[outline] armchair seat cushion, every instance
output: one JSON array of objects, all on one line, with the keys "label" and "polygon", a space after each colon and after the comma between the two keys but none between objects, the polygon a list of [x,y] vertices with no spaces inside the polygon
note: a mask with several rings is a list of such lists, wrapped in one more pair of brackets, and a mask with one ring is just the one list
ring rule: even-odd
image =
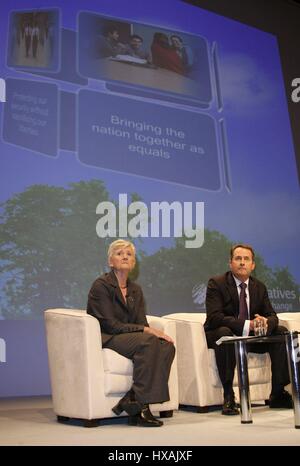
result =
[{"label": "armchair seat cushion", "polygon": [[[248,352],[248,367],[249,381],[250,385],[257,385],[267,383],[270,379],[271,375],[270,370],[270,358],[268,353],[261,354]],[[216,363],[215,351],[213,349],[209,349],[209,368],[211,380],[212,385],[216,387],[222,387]],[[234,387],[238,387],[238,382],[237,373],[235,370],[235,374],[233,384]]]},{"label": "armchair seat cushion", "polygon": [[133,370],[133,364],[131,360],[121,355],[114,350],[107,348],[102,349],[103,359],[103,365],[105,374],[127,375],[132,376]]},{"label": "armchair seat cushion", "polygon": [[120,395],[120,398],[131,388],[132,384],[132,376],[119,375],[113,374],[105,374],[104,377],[104,392],[106,396],[115,395]]},{"label": "armchair seat cushion", "polygon": [[106,396],[114,394],[121,394],[128,391],[132,384],[133,364],[131,360],[121,355],[115,351],[105,347],[102,351],[103,357],[104,379],[104,392]]}]

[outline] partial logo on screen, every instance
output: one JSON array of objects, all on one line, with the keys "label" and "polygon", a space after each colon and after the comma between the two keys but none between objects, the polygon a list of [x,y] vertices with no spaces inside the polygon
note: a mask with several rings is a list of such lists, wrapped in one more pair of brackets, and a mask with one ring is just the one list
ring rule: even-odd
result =
[{"label": "partial logo on screen", "polygon": [[202,246],[204,241],[204,202],[185,202],[175,201],[171,203],[165,201],[157,202],[150,202],[150,207],[145,203],[140,201],[136,201],[129,204],[127,194],[123,193],[119,195],[118,208],[114,202],[107,201],[99,203],[96,208],[96,213],[101,216],[96,225],[96,231],[98,236],[102,238],[109,237],[114,238],[118,236],[135,238],[140,237],[164,238],[179,237],[185,237],[185,248],[198,248]]},{"label": "partial logo on screen", "polygon": [[195,285],[192,290],[192,295],[193,301],[196,305],[198,310],[205,310],[205,306],[206,294],[207,287],[206,284],[202,283]]},{"label": "partial logo on screen", "polygon": [[272,305],[276,312],[294,312],[298,310],[300,299],[299,295],[297,291],[292,289],[285,289],[277,287],[275,288],[268,289],[268,294]]},{"label": "partial logo on screen", "polygon": [[4,79],[2,78],[0,78],[0,101],[1,103],[5,103],[6,101],[6,83]]},{"label": "partial logo on screen", "polygon": [[4,339],[2,338],[0,338],[0,363],[5,363],[6,361],[6,343]]}]

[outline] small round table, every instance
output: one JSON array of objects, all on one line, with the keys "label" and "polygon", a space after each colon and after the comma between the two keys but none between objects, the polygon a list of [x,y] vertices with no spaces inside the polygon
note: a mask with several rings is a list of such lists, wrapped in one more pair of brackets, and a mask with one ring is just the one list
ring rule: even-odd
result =
[{"label": "small round table", "polygon": [[216,344],[234,344],[238,378],[238,382],[240,397],[240,402],[241,424],[247,424],[252,423],[251,403],[249,389],[248,363],[247,358],[247,343],[278,343],[285,340],[290,377],[291,381],[294,410],[295,428],[300,428],[300,352],[298,336],[300,332],[294,331],[286,332],[282,335],[270,336],[249,336],[243,337],[239,336],[223,337]]}]

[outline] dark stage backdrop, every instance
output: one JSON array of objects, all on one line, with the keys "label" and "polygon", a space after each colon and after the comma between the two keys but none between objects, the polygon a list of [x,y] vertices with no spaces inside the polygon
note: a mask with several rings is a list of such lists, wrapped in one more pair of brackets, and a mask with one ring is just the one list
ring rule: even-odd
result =
[{"label": "dark stage backdrop", "polygon": [[[6,84],[6,102],[0,103],[1,120],[0,191],[0,396],[37,395],[50,393],[43,315],[46,308],[61,307],[85,309],[88,289],[96,277],[107,270],[106,253],[108,244],[117,237],[128,237],[134,241],[138,252],[138,266],[134,275],[145,291],[148,314],[160,315],[175,312],[205,312],[205,294],[208,277],[227,271],[229,249],[232,243],[243,241],[253,245],[257,253],[256,276],[266,282],[272,303],[278,312],[299,310],[299,282],[300,217],[297,161],[289,113],[290,93],[284,78],[287,72],[275,29],[264,31],[263,25],[251,26],[178,0],[126,2],[122,0],[45,1],[41,10],[39,1],[31,0],[26,6],[19,0],[13,0],[2,7],[0,38],[3,45],[0,60],[1,85]],[[138,50],[131,47],[133,37],[141,45]],[[111,30],[115,41],[109,41]]]}]

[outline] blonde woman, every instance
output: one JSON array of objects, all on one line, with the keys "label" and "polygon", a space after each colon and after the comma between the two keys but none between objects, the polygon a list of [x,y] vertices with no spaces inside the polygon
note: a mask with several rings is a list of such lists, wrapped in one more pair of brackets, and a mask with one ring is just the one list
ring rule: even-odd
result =
[{"label": "blonde woman", "polygon": [[129,416],[129,424],[147,427],[160,427],[164,423],[153,416],[149,408],[149,403],[161,403],[169,400],[168,382],[171,365],[175,354],[175,350],[172,339],[161,331],[149,327],[145,313],[145,303],[141,287],[128,278],[129,273],[134,268],[136,260],[135,255],[135,247],[131,242],[123,240],[115,240],[108,249],[108,263],[111,268],[111,272],[101,275],[92,285],[88,298],[87,312],[97,318],[101,327],[102,341],[102,346],[113,350],[133,361],[133,384],[129,392],[112,409],[115,414],[120,415],[124,410]]}]

